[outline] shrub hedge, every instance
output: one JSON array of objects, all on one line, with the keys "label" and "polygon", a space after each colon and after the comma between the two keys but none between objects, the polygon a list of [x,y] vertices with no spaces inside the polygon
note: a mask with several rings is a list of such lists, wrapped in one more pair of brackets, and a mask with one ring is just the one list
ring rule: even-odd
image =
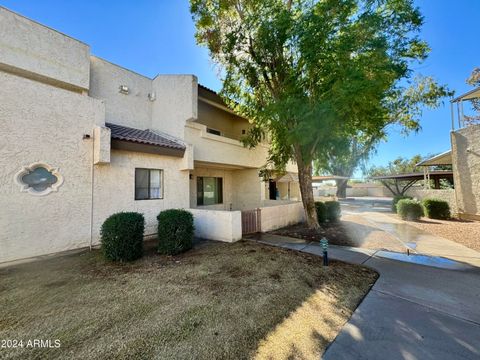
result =
[{"label": "shrub hedge", "polygon": [[403,220],[417,220],[424,215],[424,212],[422,204],[416,200],[408,199],[400,199],[397,204],[397,212]]},{"label": "shrub hedge", "polygon": [[143,253],[143,237],[145,224],[144,215],[134,212],[120,212],[112,215],[106,219],[101,228],[101,247],[104,257],[109,260],[116,261],[131,261],[142,257]]},{"label": "shrub hedge", "polygon": [[326,216],[328,221],[330,222],[334,222],[338,221],[341,215],[341,211],[340,204],[338,201],[327,201],[325,202],[326,210]]},{"label": "shrub hedge", "polygon": [[392,206],[392,211],[395,213],[397,213],[397,204],[400,200],[405,199],[411,199],[413,198],[409,196],[399,195],[395,195],[393,199]]},{"label": "shrub hedge", "polygon": [[327,208],[324,202],[317,201],[316,203],[315,201],[315,206],[317,214],[317,218],[319,223],[323,223],[326,222],[327,218]]},{"label": "shrub hedge", "polygon": [[425,214],[428,218],[437,219],[446,219],[450,218],[450,211],[449,202],[439,199],[429,198],[425,198],[422,202],[424,208]]},{"label": "shrub hedge", "polygon": [[193,247],[194,228],[193,215],[188,211],[180,209],[170,209],[161,212],[157,217],[158,223],[158,252],[164,254],[171,255],[175,255],[188,250]]},{"label": "shrub hedge", "polygon": [[319,223],[332,222],[338,221],[340,217],[341,213],[340,204],[338,201],[327,201],[323,202],[317,201],[315,205],[317,213],[317,218]]}]

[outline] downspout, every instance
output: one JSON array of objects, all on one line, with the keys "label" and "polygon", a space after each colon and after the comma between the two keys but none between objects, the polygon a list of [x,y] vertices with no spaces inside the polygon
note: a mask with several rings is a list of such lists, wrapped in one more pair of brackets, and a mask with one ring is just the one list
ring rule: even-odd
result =
[{"label": "downspout", "polygon": [[90,220],[90,242],[89,247],[90,251],[92,250],[93,240],[93,221],[94,199],[94,173],[95,151],[95,127],[92,132],[92,146],[91,167],[91,199]]}]

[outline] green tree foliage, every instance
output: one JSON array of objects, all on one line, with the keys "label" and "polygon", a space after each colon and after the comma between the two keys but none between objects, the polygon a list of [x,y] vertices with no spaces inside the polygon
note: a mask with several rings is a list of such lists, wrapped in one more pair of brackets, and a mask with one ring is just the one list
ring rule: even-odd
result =
[{"label": "green tree foliage", "polygon": [[[401,129],[405,135],[412,131],[418,132],[421,128],[417,119],[421,117],[424,107],[435,108],[440,107],[442,98],[454,94],[445,86],[438,86],[433,79],[429,77],[421,77],[417,76],[408,88],[404,89],[402,93],[398,93],[398,97],[395,101],[402,104],[397,112],[392,113],[389,121],[386,122],[384,127],[377,132],[366,134],[360,131],[356,135],[346,136],[340,133],[339,138],[336,142],[332,141],[330,149],[323,147],[319,149],[319,153],[317,158],[314,162],[314,171],[317,173],[336,175],[347,177],[351,177],[356,169],[361,168],[365,173],[367,161],[380,142],[387,139],[387,132],[390,126],[397,123],[397,116],[410,113],[410,119],[406,121]],[[340,179],[336,180],[337,190],[337,196],[342,198],[346,196],[347,180]]]},{"label": "green tree foliage", "polygon": [[[190,0],[193,17],[196,23],[196,37],[199,44],[208,47],[211,57],[220,67],[223,83],[222,96],[234,110],[252,121],[253,126],[245,140],[245,145],[253,147],[267,137],[271,143],[267,167],[283,170],[289,160],[294,160],[298,167],[300,189],[308,223],[311,228],[318,227],[311,184],[312,161],[322,155],[340,139],[358,135],[379,136],[387,124],[394,122],[408,129],[418,128],[418,114],[420,107],[410,106],[418,93],[409,91],[409,79],[413,77],[412,66],[426,58],[429,48],[418,36],[424,19],[411,0]],[[432,80],[423,82],[426,91],[438,87]]]}]

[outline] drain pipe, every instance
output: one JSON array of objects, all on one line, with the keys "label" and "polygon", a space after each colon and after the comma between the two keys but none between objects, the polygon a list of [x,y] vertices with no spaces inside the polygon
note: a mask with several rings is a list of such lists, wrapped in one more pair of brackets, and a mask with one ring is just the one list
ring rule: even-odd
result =
[{"label": "drain pipe", "polygon": [[94,199],[94,178],[95,146],[95,126],[92,132],[92,146],[91,167],[91,198],[90,219],[90,240],[89,247],[90,251],[92,250],[93,240],[93,221]]}]

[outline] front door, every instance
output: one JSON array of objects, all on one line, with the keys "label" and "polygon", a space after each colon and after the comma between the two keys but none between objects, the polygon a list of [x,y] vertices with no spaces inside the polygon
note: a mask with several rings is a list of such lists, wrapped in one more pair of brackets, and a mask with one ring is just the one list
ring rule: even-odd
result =
[{"label": "front door", "polygon": [[269,180],[269,199],[272,200],[276,200],[277,190],[276,182],[272,180]]}]

